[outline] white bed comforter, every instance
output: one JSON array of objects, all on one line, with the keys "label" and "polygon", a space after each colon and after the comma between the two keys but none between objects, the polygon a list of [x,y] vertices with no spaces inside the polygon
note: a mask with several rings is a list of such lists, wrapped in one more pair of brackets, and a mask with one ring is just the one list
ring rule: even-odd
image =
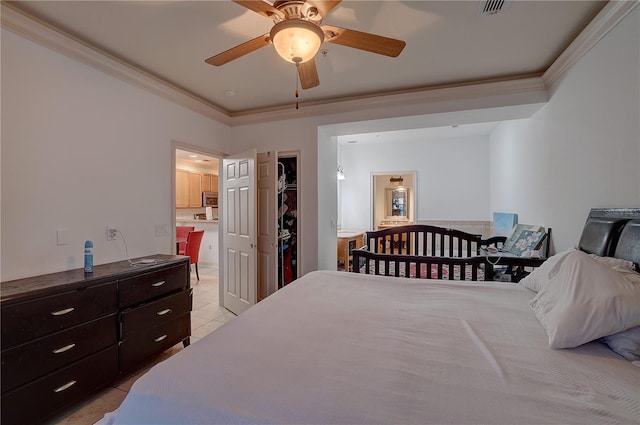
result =
[{"label": "white bed comforter", "polygon": [[313,272],[286,287],[153,369],[136,382],[120,408],[100,422],[112,424],[203,424],[226,423],[321,424],[542,424],[554,423],[593,424],[640,424],[640,369],[612,352],[607,346],[596,341],[572,350],[550,349],[546,335],[528,304],[533,293],[515,284],[429,281],[334,272]]}]

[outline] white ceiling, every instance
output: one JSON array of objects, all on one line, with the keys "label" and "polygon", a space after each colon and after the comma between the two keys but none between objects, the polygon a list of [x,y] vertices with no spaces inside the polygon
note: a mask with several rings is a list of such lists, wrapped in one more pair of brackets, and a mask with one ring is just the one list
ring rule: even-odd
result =
[{"label": "white ceiling", "polygon": [[[398,58],[391,58],[325,42],[326,57],[319,54],[316,60],[320,82],[319,87],[301,91],[301,103],[327,103],[335,100],[396,91],[413,90],[494,79],[500,80],[541,75],[604,5],[604,1],[510,1],[505,10],[495,15],[479,17],[477,13],[482,1],[361,1],[345,0],[324,19],[323,23],[405,40],[408,44]],[[220,67],[205,64],[204,59],[269,31],[272,25],[271,21],[230,1],[168,1],[18,1],[11,4],[78,38],[219,108],[229,115],[244,114],[268,108],[291,107],[295,102],[296,71],[294,66],[281,59],[272,47],[268,46]],[[231,98],[224,93],[230,89],[237,94]]]},{"label": "white ceiling", "polygon": [[206,155],[198,152],[176,149],[176,164],[177,168],[192,168],[206,170],[212,174],[219,175],[219,162],[218,158]]}]

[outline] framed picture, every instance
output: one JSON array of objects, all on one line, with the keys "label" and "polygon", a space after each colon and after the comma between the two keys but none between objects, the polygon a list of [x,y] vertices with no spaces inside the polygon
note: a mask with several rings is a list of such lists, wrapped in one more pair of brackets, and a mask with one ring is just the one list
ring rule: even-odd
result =
[{"label": "framed picture", "polygon": [[502,250],[507,252],[511,252],[511,250],[516,241],[520,239],[522,234],[524,231],[539,232],[544,232],[544,228],[540,226],[531,225],[523,224],[517,224],[513,230],[511,234],[507,239],[503,245]]},{"label": "framed picture", "polygon": [[509,252],[516,255],[521,256],[525,253],[536,250],[539,250],[546,235],[545,231],[537,231],[525,230],[520,233],[518,238],[510,248]]}]

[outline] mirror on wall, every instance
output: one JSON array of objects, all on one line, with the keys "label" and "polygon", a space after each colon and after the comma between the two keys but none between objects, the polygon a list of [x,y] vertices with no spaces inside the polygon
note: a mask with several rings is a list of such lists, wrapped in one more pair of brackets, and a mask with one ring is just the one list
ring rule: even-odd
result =
[{"label": "mirror on wall", "polygon": [[390,213],[386,216],[393,218],[408,218],[409,198],[407,189],[387,189],[388,198],[387,205]]},{"label": "mirror on wall", "polygon": [[401,185],[404,178],[395,176],[390,179],[392,185],[396,184],[399,186],[388,188],[386,190],[386,201],[387,219],[393,219],[404,218],[408,219],[408,209],[409,199],[408,195],[409,189]]}]

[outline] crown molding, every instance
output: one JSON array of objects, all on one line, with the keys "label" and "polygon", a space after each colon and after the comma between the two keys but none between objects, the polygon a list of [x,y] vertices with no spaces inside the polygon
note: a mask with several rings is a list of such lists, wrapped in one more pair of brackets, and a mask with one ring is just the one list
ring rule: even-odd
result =
[{"label": "crown molding", "polygon": [[114,77],[173,102],[186,108],[227,125],[231,124],[230,116],[226,112],[214,105],[194,95],[151,74],[133,66],[119,59],[28,14],[7,3],[2,2],[0,13],[0,26],[16,34],[79,62],[94,68]]},{"label": "crown molding", "polygon": [[[371,95],[345,98],[331,101],[301,104],[298,110],[291,107],[256,110],[241,114],[233,115],[233,125],[241,125],[336,114],[344,115],[350,113],[375,110],[393,111],[394,110],[403,112],[410,108],[412,115],[447,111],[451,104],[457,104],[463,110],[470,100],[479,100],[474,103],[474,108],[502,106],[496,104],[495,99],[500,98],[508,104],[536,103],[548,101],[547,88],[540,76],[520,76],[502,80],[476,81],[463,84],[430,87]],[[430,105],[429,112],[423,111],[421,105]]]},{"label": "crown molding", "polygon": [[549,89],[554,90],[560,81],[573,66],[578,61],[629,13],[639,4],[638,0],[613,0],[608,2],[596,16],[573,41],[559,56],[549,68],[544,73],[542,78]]},{"label": "crown molding", "polygon": [[286,106],[237,112],[230,112],[149,73],[131,65],[24,12],[5,2],[1,2],[0,17],[0,26],[10,31],[79,62],[92,67],[228,126],[234,126],[324,115],[342,114],[348,112],[385,109],[430,103],[463,101],[478,98],[516,95],[523,99],[529,92],[535,102],[547,97],[547,91],[555,86],[577,61],[630,12],[638,5],[638,0],[628,1],[609,1],[598,14],[542,75],[524,75],[489,81],[477,81],[445,86],[425,87],[407,90],[304,103],[299,110]]}]

